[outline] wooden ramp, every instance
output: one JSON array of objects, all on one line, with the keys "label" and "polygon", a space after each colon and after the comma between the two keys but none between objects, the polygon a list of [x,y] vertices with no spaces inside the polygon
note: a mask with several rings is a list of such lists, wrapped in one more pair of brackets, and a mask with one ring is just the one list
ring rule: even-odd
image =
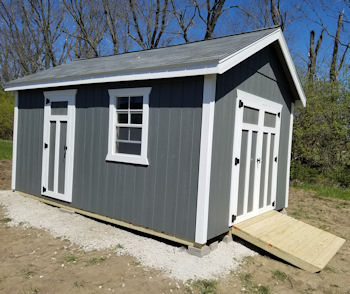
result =
[{"label": "wooden ramp", "polygon": [[247,241],[284,260],[298,267],[311,272],[317,272],[323,269],[340,248],[344,244],[345,240],[334,235],[302,222],[273,210],[239,223],[233,226],[232,233]]}]

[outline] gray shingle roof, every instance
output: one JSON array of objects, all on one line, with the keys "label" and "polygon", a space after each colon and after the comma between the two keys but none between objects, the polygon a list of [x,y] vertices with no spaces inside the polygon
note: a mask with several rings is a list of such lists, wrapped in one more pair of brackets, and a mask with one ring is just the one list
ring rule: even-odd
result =
[{"label": "gray shingle roof", "polygon": [[265,29],[202,41],[150,50],[140,51],[110,56],[87,59],[78,60],[30,75],[11,81],[6,84],[6,88],[30,84],[53,82],[72,79],[83,79],[91,76],[95,77],[114,74],[117,74],[162,68],[163,69],[196,64],[203,64],[216,63],[277,30],[277,27]]}]

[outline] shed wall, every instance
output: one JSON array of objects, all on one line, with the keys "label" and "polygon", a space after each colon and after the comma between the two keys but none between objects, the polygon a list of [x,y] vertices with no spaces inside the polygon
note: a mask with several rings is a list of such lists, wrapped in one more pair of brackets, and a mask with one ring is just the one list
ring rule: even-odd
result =
[{"label": "shed wall", "polygon": [[273,45],[262,50],[222,75],[217,75],[217,80],[213,144],[211,178],[209,208],[208,233],[208,239],[209,239],[228,231],[230,192],[231,184],[231,171],[233,148],[232,144],[233,140],[234,124],[235,116],[236,90],[239,89],[272,101],[282,104],[283,108],[281,116],[281,129],[279,153],[277,186],[276,209],[280,209],[286,206],[286,179],[288,152],[288,147],[290,120],[290,113],[292,98],[289,84],[277,57]]},{"label": "shed wall", "polygon": [[[73,189],[73,195],[70,206],[150,228],[183,238],[194,240],[196,215],[202,101],[203,87],[203,77],[192,77],[184,79],[172,79],[132,82],[89,85],[74,87],[78,89],[76,100],[76,120]],[[109,102],[108,89],[125,88],[131,87],[153,87],[150,96],[148,152],[149,166],[126,164],[106,161],[108,138],[108,120]],[[41,197],[41,170],[44,90],[19,91],[19,115],[16,189],[28,193]],[[58,88],[52,90],[69,89],[67,88]]]}]

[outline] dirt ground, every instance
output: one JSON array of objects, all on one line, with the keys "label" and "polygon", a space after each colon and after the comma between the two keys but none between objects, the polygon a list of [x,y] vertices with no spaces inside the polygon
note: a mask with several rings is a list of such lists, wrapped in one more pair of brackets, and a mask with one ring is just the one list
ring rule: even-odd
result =
[{"label": "dirt ground", "polygon": [[11,185],[11,168],[12,164],[10,160],[0,160],[0,190],[3,190],[10,189]]},{"label": "dirt ground", "polygon": [[[2,208],[0,209],[0,293],[192,293],[275,293],[345,293],[350,294],[350,245],[348,241],[322,272],[315,274],[308,273],[267,255],[255,248],[261,255],[247,258],[239,269],[227,276],[220,279],[216,282],[208,281],[200,281],[190,287],[164,276],[161,272],[144,267],[132,257],[126,256],[118,256],[112,251],[96,251],[85,253],[65,240],[54,238],[45,231],[30,228],[26,229],[20,226],[15,228],[9,227]],[[348,240],[350,236],[350,201],[316,197],[313,193],[291,188],[288,214],[305,222],[331,232]],[[0,189],[10,189],[10,161],[0,161]]]}]

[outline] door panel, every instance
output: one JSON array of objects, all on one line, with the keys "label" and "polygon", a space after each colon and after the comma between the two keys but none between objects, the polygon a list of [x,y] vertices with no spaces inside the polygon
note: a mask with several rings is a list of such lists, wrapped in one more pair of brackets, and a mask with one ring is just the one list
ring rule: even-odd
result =
[{"label": "door panel", "polygon": [[256,158],[257,140],[257,138],[258,132],[254,131],[252,132],[251,147],[251,152],[249,160],[250,164],[249,173],[248,191],[249,189],[248,198],[248,204],[247,211],[250,212],[253,210],[254,192],[255,186],[254,188],[254,183],[256,175],[256,166],[257,162]]},{"label": "door panel", "polygon": [[54,189],[54,181],[55,161],[55,157],[56,137],[56,121],[50,121],[50,139],[48,147],[49,149],[49,164],[48,183],[48,189],[49,191],[53,191]]},{"label": "door panel", "polygon": [[244,192],[245,186],[245,179],[247,160],[247,148],[246,148],[248,141],[248,131],[246,130],[242,130],[242,136],[241,153],[239,167],[239,182],[238,197],[237,202],[238,200],[237,211],[237,215],[242,215],[243,213],[244,200],[245,190]]},{"label": "door panel", "polygon": [[232,213],[229,221],[229,225],[233,224],[261,213],[274,208],[276,196],[278,149],[282,105],[276,103],[238,90],[238,94],[236,106],[234,138],[234,144],[231,185],[231,199],[230,210]]},{"label": "door panel", "polygon": [[62,121],[60,123],[60,133],[59,154],[59,164],[58,173],[59,171],[58,178],[58,193],[64,194],[65,188],[64,190],[65,180],[65,173],[66,163],[65,165],[66,159],[66,149],[65,151],[66,143],[67,123],[68,122]]}]

